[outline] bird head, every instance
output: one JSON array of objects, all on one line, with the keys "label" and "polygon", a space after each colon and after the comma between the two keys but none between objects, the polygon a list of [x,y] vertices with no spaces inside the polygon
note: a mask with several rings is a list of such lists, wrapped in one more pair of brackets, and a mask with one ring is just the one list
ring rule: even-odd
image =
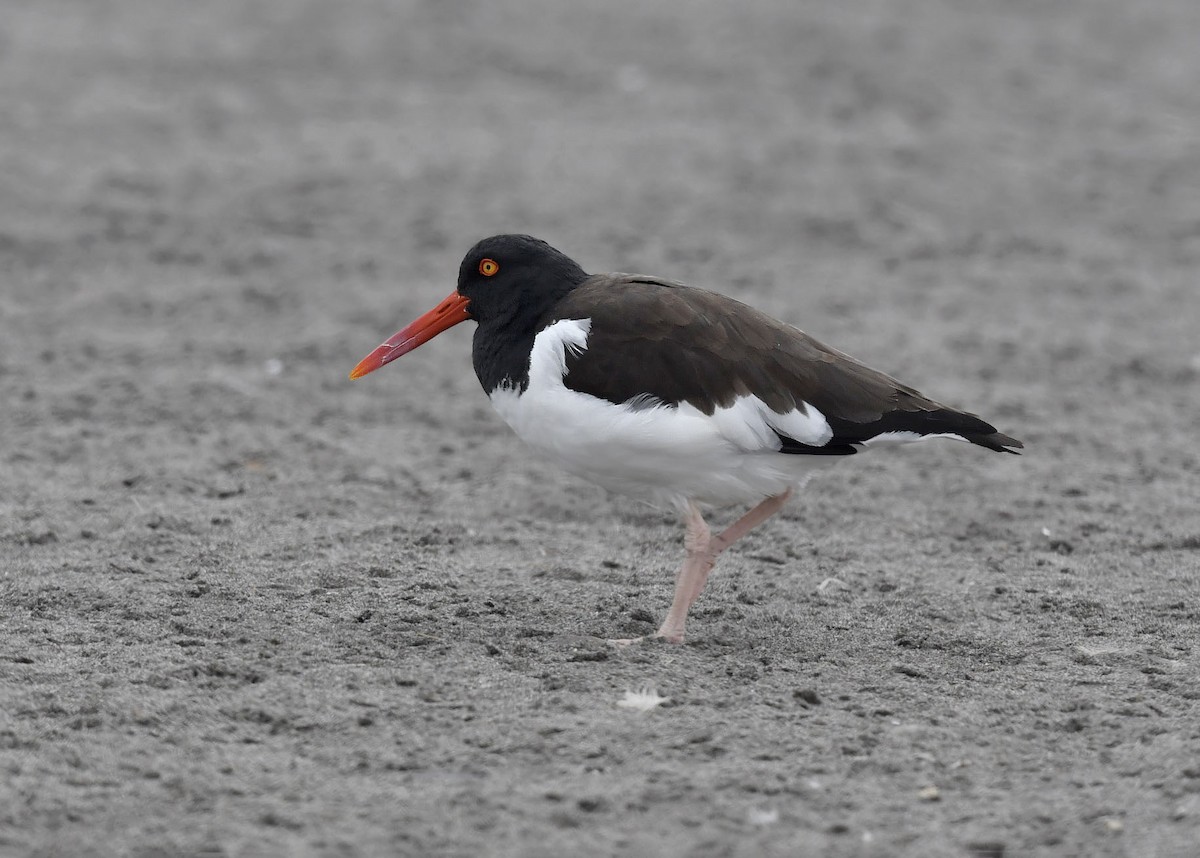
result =
[{"label": "bird head", "polygon": [[480,324],[507,324],[522,318],[538,318],[543,310],[577,285],[587,276],[575,262],[543,241],[524,235],[496,235],[478,242],[466,255],[460,265],[457,288],[433,309],[410,323],[367,355],[352,371],[350,379],[357,379],[404,355],[451,327],[472,318]]}]

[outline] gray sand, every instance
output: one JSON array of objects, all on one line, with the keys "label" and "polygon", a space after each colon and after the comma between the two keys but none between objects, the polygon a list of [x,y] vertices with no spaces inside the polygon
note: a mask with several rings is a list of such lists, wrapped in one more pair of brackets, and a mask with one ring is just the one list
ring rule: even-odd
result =
[{"label": "gray sand", "polygon": [[[3,2],[0,14],[0,855],[895,856],[1193,856],[1200,841],[1200,442],[1200,5],[1188,0],[973,3],[927,0],[858,3],[246,2]],[[491,411],[470,369],[468,324],[359,383],[345,376],[365,352],[450,291],[460,255],[480,236],[509,230],[539,234],[593,270],[637,270],[670,276],[741,298],[1027,442],[1021,459],[948,443],[862,457],[818,478],[784,512],[727,553],[691,617],[688,643],[612,650],[603,638],[649,633],[668,607],[683,529],[672,516],[610,496],[533,460]],[[616,705],[643,685],[669,700],[647,712]]]}]

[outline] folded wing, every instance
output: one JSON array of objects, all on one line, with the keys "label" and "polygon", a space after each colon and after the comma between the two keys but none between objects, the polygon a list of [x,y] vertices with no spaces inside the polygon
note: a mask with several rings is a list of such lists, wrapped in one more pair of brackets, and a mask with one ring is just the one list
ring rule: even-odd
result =
[{"label": "folded wing", "polygon": [[[848,455],[871,443],[934,436],[956,437],[992,450],[1011,453],[1023,445],[973,414],[948,407],[785,324],[726,296],[655,278],[630,275],[599,275],[589,278],[555,307],[554,319],[591,319],[587,349],[567,356],[564,384],[574,390],[633,407],[689,404],[707,415],[755,399],[767,409],[765,420],[780,440],[779,452],[808,455]],[[829,432],[789,431],[789,425],[808,428],[813,408],[828,422]]]}]

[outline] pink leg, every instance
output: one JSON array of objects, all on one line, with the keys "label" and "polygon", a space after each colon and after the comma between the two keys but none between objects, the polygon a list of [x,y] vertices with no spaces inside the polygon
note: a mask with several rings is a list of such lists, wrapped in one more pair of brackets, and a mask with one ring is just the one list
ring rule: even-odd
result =
[{"label": "pink leg", "polygon": [[685,519],[686,529],[684,544],[687,555],[676,576],[676,586],[672,605],[667,616],[656,635],[677,643],[683,640],[686,617],[691,605],[702,590],[718,554],[709,552],[713,538],[697,506],[689,502]]},{"label": "pink leg", "polygon": [[688,554],[677,575],[675,592],[671,608],[656,635],[674,643],[683,642],[686,619],[691,605],[701,593],[718,556],[741,537],[779,511],[791,496],[793,490],[789,489],[782,494],[765,499],[745,514],[719,535],[713,537],[697,507],[689,502],[686,518],[685,548]]}]

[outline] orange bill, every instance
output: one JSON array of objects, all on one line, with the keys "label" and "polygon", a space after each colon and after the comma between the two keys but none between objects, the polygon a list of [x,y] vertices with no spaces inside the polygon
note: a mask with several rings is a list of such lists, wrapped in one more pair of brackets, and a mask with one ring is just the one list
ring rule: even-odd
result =
[{"label": "orange bill", "polygon": [[469,300],[456,292],[452,293],[432,310],[421,316],[380,345],[358,363],[350,375],[351,380],[357,379],[379,368],[413,350],[445,330],[470,318],[468,308]]}]

